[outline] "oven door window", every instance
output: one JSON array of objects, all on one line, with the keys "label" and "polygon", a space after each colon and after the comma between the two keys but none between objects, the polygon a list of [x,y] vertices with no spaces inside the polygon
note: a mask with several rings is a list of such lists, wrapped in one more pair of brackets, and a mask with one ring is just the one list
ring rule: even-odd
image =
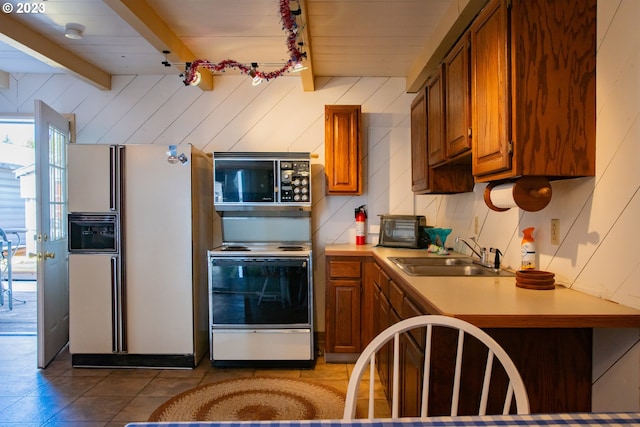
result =
[{"label": "oven door window", "polygon": [[210,289],[212,326],[238,325],[309,325],[311,320],[308,260],[304,258],[280,259],[267,258],[257,259],[210,258]]},{"label": "oven door window", "polygon": [[276,187],[274,165],[274,160],[215,160],[215,179],[214,202],[223,203],[273,203],[276,199],[275,191]]}]

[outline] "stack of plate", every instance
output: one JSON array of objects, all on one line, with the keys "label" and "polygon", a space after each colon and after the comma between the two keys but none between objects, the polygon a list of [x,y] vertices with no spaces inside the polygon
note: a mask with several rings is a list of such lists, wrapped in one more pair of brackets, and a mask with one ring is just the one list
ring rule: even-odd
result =
[{"label": "stack of plate", "polygon": [[555,284],[554,273],[543,271],[529,269],[531,270],[521,270],[516,272],[516,286],[523,288],[530,289],[546,290],[555,288]]}]

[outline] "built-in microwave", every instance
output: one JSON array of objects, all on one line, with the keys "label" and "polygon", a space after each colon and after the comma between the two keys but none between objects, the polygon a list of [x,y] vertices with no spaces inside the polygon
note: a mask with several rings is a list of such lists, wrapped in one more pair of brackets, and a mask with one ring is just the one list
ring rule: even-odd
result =
[{"label": "built-in microwave", "polygon": [[68,237],[69,252],[74,254],[103,253],[108,253],[115,254],[119,252],[118,244],[119,240],[118,219],[117,214],[102,214],[72,213],[68,215]]},{"label": "built-in microwave", "polygon": [[302,210],[311,210],[311,176],[310,153],[262,152],[213,152],[214,186],[214,206],[217,211],[236,210],[285,209],[296,208]]}]

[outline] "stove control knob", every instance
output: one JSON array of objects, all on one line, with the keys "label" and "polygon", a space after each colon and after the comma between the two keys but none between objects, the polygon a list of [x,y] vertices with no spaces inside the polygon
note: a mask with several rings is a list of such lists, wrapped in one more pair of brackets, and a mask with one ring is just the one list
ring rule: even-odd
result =
[{"label": "stove control knob", "polygon": [[301,181],[301,185],[304,186],[308,186],[308,180],[305,178],[304,177]]},{"label": "stove control knob", "polygon": [[[302,193],[304,194],[308,193],[308,189],[307,187],[303,187],[301,190]],[[298,190],[297,187],[296,190]]]},{"label": "stove control knob", "polygon": [[301,197],[300,195],[296,194],[294,197],[294,201],[300,201]]},{"label": "stove control knob", "polygon": [[[293,189],[293,190],[295,194],[301,193],[300,192],[300,188],[296,187]],[[304,192],[304,189],[303,190]]]},{"label": "stove control knob", "polygon": [[293,185],[295,186],[299,186],[301,182],[300,183],[300,179],[296,179],[293,181]]},{"label": "stove control knob", "polygon": [[308,196],[305,194],[304,193],[301,197],[302,201],[306,201],[308,200]]}]

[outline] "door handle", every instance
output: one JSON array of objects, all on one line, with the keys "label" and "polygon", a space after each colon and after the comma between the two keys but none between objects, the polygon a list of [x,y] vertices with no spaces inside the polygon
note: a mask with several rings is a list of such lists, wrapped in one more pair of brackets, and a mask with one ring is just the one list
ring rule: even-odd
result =
[{"label": "door handle", "polygon": [[45,250],[44,255],[40,252],[36,253],[29,253],[28,256],[30,258],[36,258],[37,260],[41,260],[49,258],[53,259],[54,257],[55,259],[55,253],[53,252],[46,252]]}]

